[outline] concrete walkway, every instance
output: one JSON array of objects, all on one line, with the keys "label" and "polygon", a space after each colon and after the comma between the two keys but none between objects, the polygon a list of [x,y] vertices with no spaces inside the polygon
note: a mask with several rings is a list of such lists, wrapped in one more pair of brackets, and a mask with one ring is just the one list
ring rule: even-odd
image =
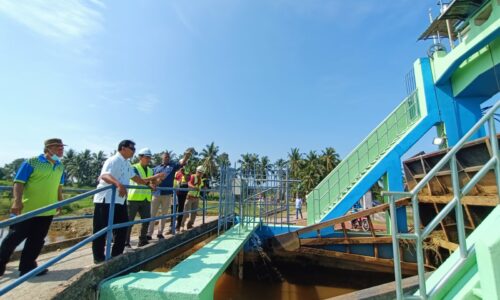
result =
[{"label": "concrete walkway", "polygon": [[114,299],[190,299],[213,299],[215,284],[220,276],[238,253],[258,226],[258,221],[243,228],[239,223],[184,260],[167,273],[153,272],[144,272],[132,273],[109,280],[101,286],[99,299],[109,300]]},{"label": "concrete walkway", "polygon": [[[90,243],[65,258],[51,267],[46,275],[32,278],[0,297],[0,299],[30,300],[39,299],[51,299],[84,274],[95,266],[93,260]],[[0,279],[0,288],[6,286],[14,280],[18,278],[19,274],[17,269],[19,260],[9,262],[5,274]],[[46,253],[39,256],[38,263],[40,265],[61,253],[62,249],[58,249],[57,251]],[[124,251],[137,251],[141,249],[149,247],[150,245],[141,248],[137,248],[137,237],[132,237],[132,249],[127,249]],[[217,216],[207,216],[204,222],[210,222],[216,220]],[[195,227],[199,226],[202,222],[200,215],[196,220]],[[153,245],[159,241],[154,238],[150,243]],[[171,234],[165,236],[166,239],[172,238]]]}]

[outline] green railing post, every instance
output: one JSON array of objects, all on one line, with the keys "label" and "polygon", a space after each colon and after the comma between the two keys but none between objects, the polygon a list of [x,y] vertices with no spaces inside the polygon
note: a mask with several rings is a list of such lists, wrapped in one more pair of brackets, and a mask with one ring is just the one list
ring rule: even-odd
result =
[{"label": "green railing post", "polygon": [[498,141],[496,134],[495,118],[491,117],[489,121],[489,124],[490,142],[493,153],[492,154],[496,159],[495,168],[494,166],[496,176],[497,194],[497,195],[500,199],[500,157]]},{"label": "green railing post", "polygon": [[459,172],[458,174],[456,155],[452,155],[450,162],[450,167],[452,180],[452,184],[453,192],[456,203],[455,212],[455,216],[457,227],[457,231],[459,243],[460,254],[462,258],[466,257],[467,253],[466,241],[463,214],[461,202],[461,196],[459,177]]},{"label": "green railing post", "polygon": [[105,259],[106,261],[110,259],[111,259],[111,253],[112,233],[113,229],[114,217],[116,191],[116,187],[114,185],[112,188],[112,195],[109,207],[108,218],[108,222],[106,238],[106,242]]},{"label": "green railing post", "polygon": [[392,239],[393,256],[394,262],[394,270],[396,285],[396,296],[398,300],[402,300],[402,283],[401,270],[400,257],[399,244],[399,240],[397,236],[398,233],[396,217],[396,207],[393,195],[389,196],[390,219],[391,219]]}]

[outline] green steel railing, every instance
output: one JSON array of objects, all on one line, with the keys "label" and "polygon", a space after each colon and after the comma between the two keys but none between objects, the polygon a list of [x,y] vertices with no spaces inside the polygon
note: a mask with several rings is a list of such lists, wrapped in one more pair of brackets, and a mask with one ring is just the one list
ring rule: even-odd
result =
[{"label": "green steel railing", "polygon": [[312,224],[317,222],[346,195],[355,184],[378,160],[382,158],[395,143],[421,118],[421,114],[420,110],[417,90],[416,89],[379,125],[326,177],[320,182],[316,188],[307,195],[307,203],[308,223]]},{"label": "green steel railing", "polygon": [[[450,279],[465,263],[470,255],[474,254],[474,245],[466,245],[466,236],[461,199],[491,170],[495,171],[495,182],[497,186],[497,196],[500,196],[500,154],[496,132],[495,115],[496,111],[500,109],[500,100],[468,131],[426,175],[410,192],[394,192],[384,191],[383,196],[389,196],[391,223],[391,230],[393,250],[394,270],[396,285],[396,293],[397,299],[432,299],[449,283]],[[425,261],[423,250],[423,242],[449,213],[454,211],[457,229],[458,245],[458,250],[461,258],[452,266],[452,270],[445,275],[430,291],[427,291],[424,265]],[[445,166],[449,166],[451,173],[453,197],[445,206],[426,226],[422,228],[419,213],[419,207],[418,194]],[[491,157],[485,165],[471,178],[462,187],[460,181],[456,155],[463,146],[475,133],[486,125],[488,126],[489,136],[491,147]],[[419,295],[406,297],[403,293],[399,247],[399,241],[404,239],[415,240],[419,283]],[[396,208],[395,201],[402,197],[410,197],[412,201],[412,206],[414,226],[414,233],[399,233],[396,220]]]}]

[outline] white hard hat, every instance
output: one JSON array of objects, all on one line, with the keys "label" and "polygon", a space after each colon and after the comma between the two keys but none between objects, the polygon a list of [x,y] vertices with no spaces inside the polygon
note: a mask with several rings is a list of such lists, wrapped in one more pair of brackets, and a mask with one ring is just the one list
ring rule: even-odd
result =
[{"label": "white hard hat", "polygon": [[205,173],[205,168],[204,167],[200,165],[200,167],[199,165],[196,169],[196,172]]},{"label": "white hard hat", "polygon": [[139,149],[138,155],[141,156],[146,156],[151,157],[152,155],[151,150],[148,148],[144,148],[140,150]]}]

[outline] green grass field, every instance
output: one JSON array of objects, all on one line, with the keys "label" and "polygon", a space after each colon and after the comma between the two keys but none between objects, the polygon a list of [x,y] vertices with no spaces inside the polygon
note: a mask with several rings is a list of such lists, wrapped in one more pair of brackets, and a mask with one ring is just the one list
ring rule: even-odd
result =
[{"label": "green grass field", "polygon": [[[88,208],[93,206],[92,197],[88,197],[86,198],[75,202],[63,207],[61,213],[63,215],[77,215],[82,214]],[[2,191],[0,194],[0,218],[4,219],[8,217],[10,212],[10,208],[12,204],[12,191]],[[74,196],[78,195],[78,193],[63,193],[64,200]],[[12,182],[8,181],[0,181],[0,186],[12,186]],[[92,189],[90,188],[82,188],[85,189]]]}]

